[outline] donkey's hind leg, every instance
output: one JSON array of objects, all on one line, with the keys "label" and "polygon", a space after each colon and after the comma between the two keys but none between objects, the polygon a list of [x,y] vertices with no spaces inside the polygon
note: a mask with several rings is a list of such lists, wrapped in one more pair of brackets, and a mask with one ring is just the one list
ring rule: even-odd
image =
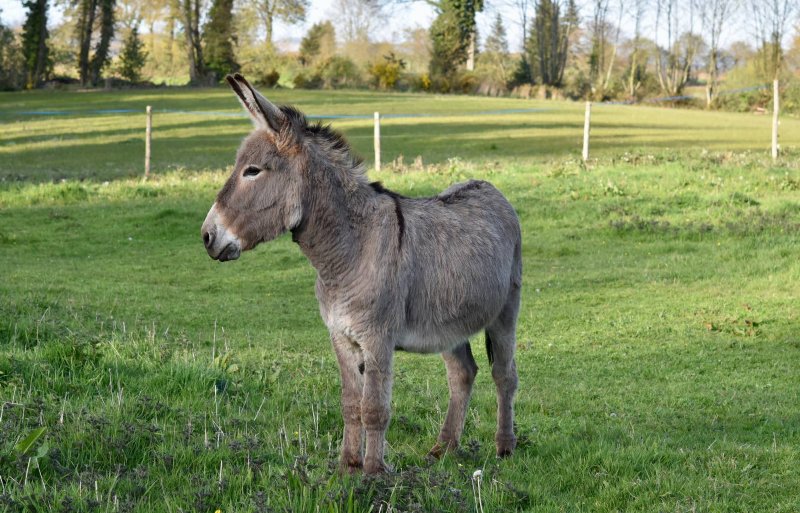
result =
[{"label": "donkey's hind leg", "polygon": [[492,377],[495,382],[497,391],[497,414],[496,453],[499,458],[510,455],[516,447],[516,438],[514,434],[514,417],[513,402],[518,383],[518,376],[515,362],[516,336],[516,323],[519,306],[519,287],[514,286],[511,291],[507,303],[496,320],[486,330],[486,343],[492,365]]},{"label": "donkey's hind leg", "polygon": [[457,449],[463,430],[466,412],[472,388],[478,368],[472,355],[469,342],[465,341],[453,350],[442,353],[446,368],[450,395],[447,414],[436,443],[428,455],[439,459],[446,451]]}]

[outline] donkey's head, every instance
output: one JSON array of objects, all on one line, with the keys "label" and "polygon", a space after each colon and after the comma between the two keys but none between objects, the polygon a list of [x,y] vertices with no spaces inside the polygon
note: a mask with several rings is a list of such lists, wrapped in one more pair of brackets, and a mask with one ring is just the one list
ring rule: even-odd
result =
[{"label": "donkey's head", "polygon": [[272,240],[279,235],[298,226],[302,219],[303,170],[307,167],[307,156],[302,146],[303,119],[290,110],[279,108],[260,95],[240,74],[226,78],[253,121],[256,129],[241,143],[232,173],[219,193],[202,226],[201,232],[207,252],[212,258],[222,261],[238,259],[242,251],[251,249],[261,242]]}]

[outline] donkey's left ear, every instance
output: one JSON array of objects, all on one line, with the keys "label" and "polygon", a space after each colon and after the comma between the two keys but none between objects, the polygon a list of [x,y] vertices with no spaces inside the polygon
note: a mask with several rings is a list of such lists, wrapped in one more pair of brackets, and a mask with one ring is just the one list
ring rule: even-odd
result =
[{"label": "donkey's left ear", "polygon": [[270,102],[254,89],[241,74],[237,73],[233,75],[227,75],[226,79],[249,114],[256,128],[269,130],[276,133],[279,132],[285,121],[285,116],[279,108]]}]

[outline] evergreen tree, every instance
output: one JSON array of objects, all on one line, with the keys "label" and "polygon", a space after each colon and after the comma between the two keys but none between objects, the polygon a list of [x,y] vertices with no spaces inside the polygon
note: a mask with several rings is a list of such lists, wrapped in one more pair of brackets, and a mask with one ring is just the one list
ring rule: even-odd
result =
[{"label": "evergreen tree", "polygon": [[459,66],[467,60],[469,47],[473,37],[475,37],[475,14],[483,8],[483,0],[441,0],[438,6],[439,14],[432,24],[430,30],[432,45],[432,53],[430,65],[430,72],[432,76],[437,77],[451,78],[457,70]]},{"label": "evergreen tree", "polygon": [[26,88],[30,89],[36,87],[46,76],[49,72],[51,65],[49,58],[49,50],[47,44],[48,33],[47,26],[47,18],[48,0],[27,0],[23,2],[23,6],[28,9],[28,15],[23,26],[22,43],[22,50],[25,64],[26,78]]},{"label": "evergreen tree", "polygon": [[579,21],[578,11],[574,0],[538,0],[535,6],[535,18],[531,28],[531,33],[528,44],[529,61],[532,67],[533,72],[537,73],[542,84],[550,86],[561,86],[568,53],[569,37],[577,26]]},{"label": "evergreen tree", "polygon": [[486,39],[484,47],[484,52],[499,55],[508,55],[508,44],[506,31],[499,13],[497,13],[495,20],[490,33]]},{"label": "evergreen tree", "polygon": [[209,19],[204,28],[203,38],[205,45],[204,51],[206,67],[220,78],[225,75],[239,70],[239,66],[235,59],[234,46],[235,41],[233,19],[233,0],[214,0],[209,15]]},{"label": "evergreen tree", "polygon": [[521,85],[533,83],[533,77],[531,67],[525,52],[523,52],[511,74],[508,86],[512,88]]},{"label": "evergreen tree", "polygon": [[490,33],[487,37],[484,46],[484,50],[480,57],[480,62],[481,66],[485,71],[486,76],[494,83],[500,85],[504,88],[506,84],[511,66],[509,58],[508,43],[505,29],[499,12],[496,17]]},{"label": "evergreen tree", "polygon": [[299,52],[299,61],[304,66],[311,66],[329,59],[335,54],[335,30],[333,24],[329,21],[313,24],[301,41]]},{"label": "evergreen tree", "polygon": [[120,67],[119,71],[122,77],[132,82],[138,82],[140,78],[142,69],[145,63],[148,54],[143,50],[144,45],[139,37],[138,28],[134,25],[124,43],[124,47],[120,56]]}]

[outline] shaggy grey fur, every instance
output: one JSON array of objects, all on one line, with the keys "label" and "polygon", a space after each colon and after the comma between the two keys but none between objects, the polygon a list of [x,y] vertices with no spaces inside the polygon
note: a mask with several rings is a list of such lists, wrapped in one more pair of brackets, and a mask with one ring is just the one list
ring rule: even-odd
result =
[{"label": "shaggy grey fur", "polygon": [[316,291],[322,317],[328,328],[341,371],[344,430],[340,466],[347,471],[381,472],[387,469],[384,458],[385,433],[389,423],[394,350],[443,354],[451,396],[444,424],[430,454],[437,457],[458,446],[477,367],[468,342],[470,336],[484,329],[498,398],[496,445],[497,456],[509,455],[517,445],[513,430],[513,401],[518,381],[514,357],[516,323],[519,310],[522,266],[520,226],[515,211],[499,191],[483,180],[457,184],[433,198],[405,198],[367,180],[364,167],[339,135],[318,124],[311,124],[295,109],[273,106],[239,75],[227,78],[252,118],[256,129],[241,145],[233,171],[203,225],[202,234],[209,255],[220,260],[235,259],[243,252],[290,229],[294,240],[318,272]]}]

